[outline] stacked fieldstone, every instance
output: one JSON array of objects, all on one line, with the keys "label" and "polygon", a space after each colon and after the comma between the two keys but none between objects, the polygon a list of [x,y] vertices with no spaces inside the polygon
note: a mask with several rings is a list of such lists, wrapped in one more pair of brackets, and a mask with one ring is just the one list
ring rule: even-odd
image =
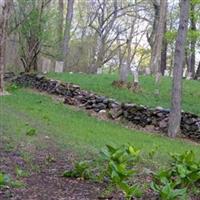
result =
[{"label": "stacked fieldstone", "polygon": [[[113,99],[108,98],[104,96],[100,96],[90,92],[80,89],[80,86],[70,83],[64,83],[60,81],[48,79],[42,75],[32,74],[22,74],[13,80],[17,84],[22,86],[29,87],[52,94],[62,96],[65,98],[64,103],[71,105],[83,107],[88,110],[92,110],[97,113],[101,113],[103,112],[107,114],[107,116],[114,120],[118,120],[120,119],[128,121],[137,126],[144,128],[149,129],[163,133],[167,133],[169,110],[158,107],[154,109],[146,107],[145,106],[126,103],[121,103]],[[194,114],[186,112],[182,112],[181,129],[181,134],[196,141],[200,141],[200,117]]]}]

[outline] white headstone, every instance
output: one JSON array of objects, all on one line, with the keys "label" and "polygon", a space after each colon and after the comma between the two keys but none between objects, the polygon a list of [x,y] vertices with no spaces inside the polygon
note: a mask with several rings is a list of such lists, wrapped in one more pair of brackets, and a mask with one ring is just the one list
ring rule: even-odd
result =
[{"label": "white headstone", "polygon": [[63,71],[64,66],[64,62],[62,61],[56,61],[55,68],[55,72],[60,73],[64,72]]},{"label": "white headstone", "polygon": [[138,70],[135,64],[133,62],[130,67],[130,69],[132,73],[134,78],[134,82],[137,83],[139,82],[138,77]]},{"label": "white headstone", "polygon": [[97,74],[102,74],[102,68],[98,68],[97,70]]},{"label": "white headstone", "polygon": [[145,73],[146,75],[150,75],[151,72],[149,67],[148,67],[146,68],[145,69]]},{"label": "white headstone", "polygon": [[169,76],[170,75],[170,71],[168,70],[164,70],[164,76]]},{"label": "white headstone", "polygon": [[42,60],[42,72],[46,73],[44,72],[50,72],[51,70],[51,60],[43,57]]},{"label": "white headstone", "polygon": [[184,68],[183,75],[183,77],[186,77],[187,72],[187,68]]}]

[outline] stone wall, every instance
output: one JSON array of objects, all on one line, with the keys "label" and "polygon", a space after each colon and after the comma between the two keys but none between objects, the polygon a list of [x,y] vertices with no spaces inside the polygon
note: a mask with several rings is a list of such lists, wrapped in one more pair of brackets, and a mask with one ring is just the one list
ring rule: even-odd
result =
[{"label": "stone wall", "polygon": [[[108,98],[104,96],[100,96],[88,91],[83,90],[77,85],[69,83],[65,83],[55,80],[51,80],[46,78],[42,75],[30,74],[23,74],[13,80],[16,84],[37,89],[51,94],[58,95],[64,97],[64,103],[71,105],[78,106],[82,107],[88,110],[92,110],[97,113],[106,113],[109,118],[113,120],[125,120],[131,123],[136,126],[141,127],[145,129],[155,131],[166,134],[167,133],[168,121],[169,110],[160,107],[154,108],[150,108],[140,105],[119,102],[113,99]],[[194,114],[186,112],[182,112],[181,127],[181,135],[196,141],[200,141],[200,117]]]}]

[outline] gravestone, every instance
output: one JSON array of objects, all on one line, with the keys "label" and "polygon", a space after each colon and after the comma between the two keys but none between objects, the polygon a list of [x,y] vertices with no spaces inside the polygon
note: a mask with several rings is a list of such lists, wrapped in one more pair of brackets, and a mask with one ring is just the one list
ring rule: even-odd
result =
[{"label": "gravestone", "polygon": [[64,62],[62,61],[56,61],[55,66],[55,72],[60,73],[64,72],[63,71],[64,66]]},{"label": "gravestone", "polygon": [[168,76],[166,77],[170,76],[170,71],[168,70],[164,70],[164,76]]},{"label": "gravestone", "polygon": [[42,58],[42,72],[45,73],[52,71],[51,68],[51,60],[47,58],[43,57]]},{"label": "gravestone", "polygon": [[102,68],[98,68],[97,70],[97,74],[102,74]]},{"label": "gravestone", "polygon": [[135,64],[133,62],[130,67],[131,72],[134,78],[134,82],[137,83],[139,82],[138,77],[138,70]]},{"label": "gravestone", "polygon": [[183,77],[186,77],[187,75],[187,68],[184,68],[183,73]]},{"label": "gravestone", "polygon": [[146,68],[145,69],[145,73],[146,75],[150,75],[151,73],[150,68],[148,67]]}]

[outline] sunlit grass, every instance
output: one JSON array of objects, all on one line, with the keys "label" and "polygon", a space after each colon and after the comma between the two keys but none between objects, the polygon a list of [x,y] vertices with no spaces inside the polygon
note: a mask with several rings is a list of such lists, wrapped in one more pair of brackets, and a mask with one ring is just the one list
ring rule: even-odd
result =
[{"label": "sunlit grass", "polygon": [[[82,88],[93,91],[97,93],[117,99],[124,102],[130,102],[138,104],[146,105],[152,107],[161,106],[165,108],[170,108],[171,84],[171,78],[165,77],[161,79],[160,88],[160,97],[154,95],[155,89],[155,82],[153,76],[142,76],[138,79],[140,80],[141,91],[137,92],[132,92],[125,89],[121,89],[113,88],[111,84],[112,84],[113,80],[117,80],[117,75],[104,74],[102,75],[75,74],[63,73],[51,73],[47,75],[52,78],[59,79],[68,82],[79,84]],[[183,110],[195,113],[200,115],[200,82],[198,81],[187,80],[183,80],[183,95],[182,106]]]},{"label": "sunlit grass", "polygon": [[[154,134],[146,133],[139,131],[130,130],[114,123],[97,120],[96,118],[91,117],[86,113],[82,111],[77,111],[61,103],[56,102],[49,97],[42,95],[33,93],[24,89],[18,89],[9,96],[0,97],[0,103],[1,107],[0,112],[1,121],[0,122],[2,135],[11,137],[16,143],[25,142],[37,144],[41,137],[48,136],[54,140],[61,148],[69,149],[77,153],[82,156],[86,156],[91,153],[96,153],[107,144],[112,144],[117,146],[126,143],[130,143],[141,149],[144,153],[148,153],[154,146],[159,146],[159,151],[155,159],[161,164],[166,162],[169,152],[182,152],[186,150],[193,149],[196,154],[200,157],[200,148],[198,145],[188,142],[176,139],[176,140]],[[26,132],[30,127],[36,129],[37,133],[35,136],[27,136]]]}]

